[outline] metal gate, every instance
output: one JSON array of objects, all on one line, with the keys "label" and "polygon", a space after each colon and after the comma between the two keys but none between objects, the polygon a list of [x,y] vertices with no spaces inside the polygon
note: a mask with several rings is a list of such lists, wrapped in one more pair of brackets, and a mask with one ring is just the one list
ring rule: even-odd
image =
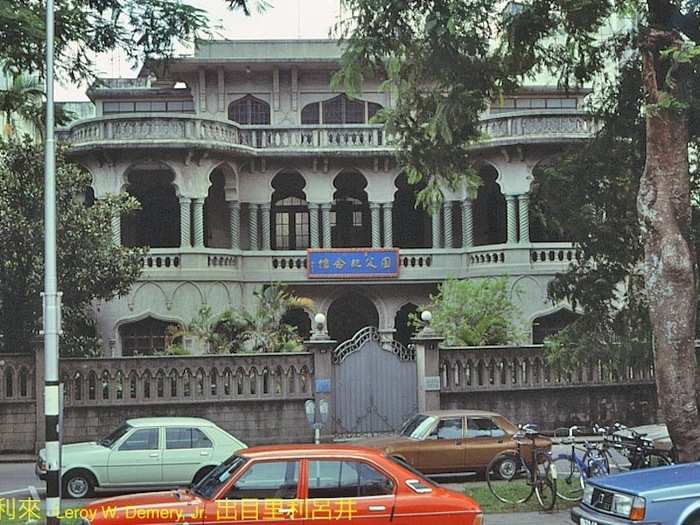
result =
[{"label": "metal gate", "polygon": [[336,437],[349,437],[373,435],[398,431],[405,420],[417,411],[417,386],[415,350],[410,349],[395,341],[382,341],[376,327],[366,327],[357,332],[354,337],[338,346],[334,352],[334,364],[335,389],[333,418]]}]

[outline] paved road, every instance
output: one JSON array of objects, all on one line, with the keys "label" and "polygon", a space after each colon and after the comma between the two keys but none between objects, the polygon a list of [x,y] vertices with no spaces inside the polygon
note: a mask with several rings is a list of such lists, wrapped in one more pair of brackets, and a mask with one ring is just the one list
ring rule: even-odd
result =
[{"label": "paved road", "polygon": [[[34,487],[42,498],[45,492],[45,484],[34,475],[34,465],[29,463],[0,463],[0,498],[15,497],[20,499],[29,497],[29,492],[14,493],[18,490],[25,490],[30,486]],[[570,524],[567,513],[520,513],[516,514],[509,514],[489,515],[487,523],[491,525],[559,525]],[[91,500],[63,500],[63,508],[79,507]],[[99,491],[97,496],[104,497],[120,494],[124,492]],[[466,483],[449,483],[450,488],[459,490]]]}]

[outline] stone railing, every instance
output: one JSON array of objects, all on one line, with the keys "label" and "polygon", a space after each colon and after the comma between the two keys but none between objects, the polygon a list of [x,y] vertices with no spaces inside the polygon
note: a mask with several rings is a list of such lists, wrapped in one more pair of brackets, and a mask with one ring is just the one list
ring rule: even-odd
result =
[{"label": "stone railing", "polygon": [[29,354],[0,354],[0,403],[5,402],[35,400],[36,381],[34,372],[35,368],[35,363],[34,356]]},{"label": "stone railing", "polygon": [[[596,122],[588,115],[580,110],[558,110],[524,111],[484,116],[480,127],[485,136],[484,145],[503,144],[516,141],[520,143],[537,142],[565,141],[590,138],[597,130]],[[479,148],[483,144],[476,144],[473,148]]]},{"label": "stone railing", "polygon": [[[353,125],[261,126],[242,126],[230,121],[204,118],[191,114],[132,114],[110,115],[79,121],[58,132],[58,137],[76,148],[90,148],[98,146],[126,147],[137,144],[141,147],[157,146],[166,143],[171,144],[181,142],[185,145],[196,143],[203,147],[228,150],[235,149],[243,153],[303,151],[364,151],[393,152],[392,140],[381,125],[357,124]],[[472,146],[476,149],[515,142],[557,142],[590,138],[597,128],[591,118],[579,110],[544,110],[536,112],[521,112],[484,116],[481,128],[486,137],[481,142]]]},{"label": "stone railing", "polygon": [[571,370],[562,370],[551,367],[546,362],[543,347],[535,345],[519,347],[448,347],[440,349],[440,379],[442,392],[451,393],[494,390],[498,391],[561,388],[584,386],[590,387],[599,386],[641,384],[652,384],[654,380],[653,366],[631,366],[620,369],[608,362],[600,361],[591,361],[588,365]]},{"label": "stone railing", "polygon": [[242,354],[187,357],[149,357],[82,359],[61,359],[60,378],[63,384],[66,406],[137,404],[187,402],[206,402],[218,400],[238,401],[273,399],[306,399],[310,397],[313,368],[313,355],[306,353],[282,354]]}]

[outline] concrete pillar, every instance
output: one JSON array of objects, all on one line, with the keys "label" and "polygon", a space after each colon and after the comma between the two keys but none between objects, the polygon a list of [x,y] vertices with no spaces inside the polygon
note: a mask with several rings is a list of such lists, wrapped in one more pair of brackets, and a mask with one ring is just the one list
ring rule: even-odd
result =
[{"label": "concrete pillar", "polygon": [[320,207],[321,207],[321,221],[323,241],[323,248],[332,248],[331,223],[330,216],[332,205],[332,203],[322,203]]},{"label": "concrete pillar", "polygon": [[507,244],[514,244],[517,240],[517,218],[516,199],[515,195],[506,195],[507,211]]},{"label": "concrete pillar", "polygon": [[121,246],[121,219],[120,215],[118,211],[113,211],[111,218],[111,223],[112,241],[115,246]]},{"label": "concrete pillar", "polygon": [[443,211],[444,245],[445,248],[453,248],[454,246],[453,232],[452,217],[452,201],[446,200],[443,203]]},{"label": "concrete pillar", "polygon": [[473,246],[473,208],[471,198],[466,198],[461,202],[462,224],[462,248],[469,248]]},{"label": "concrete pillar", "polygon": [[249,250],[253,251],[257,251],[261,248],[259,247],[258,228],[258,211],[259,205],[254,203],[249,203],[248,205],[249,213],[248,217],[249,231]]},{"label": "concrete pillar", "polygon": [[384,246],[388,248],[394,247],[393,246],[392,215],[392,202],[387,202],[382,205],[383,215],[384,237]]},{"label": "concrete pillar", "polygon": [[320,235],[319,212],[320,204],[316,203],[308,203],[309,216],[310,236],[310,248],[320,248]]},{"label": "concrete pillar", "polygon": [[428,323],[413,339],[416,351],[417,382],[418,388],[418,411],[421,412],[440,409],[440,381],[439,358],[439,345],[444,339],[435,333]]},{"label": "concrete pillar", "polygon": [[191,201],[190,197],[181,197],[179,198],[180,210],[180,227],[181,233],[180,248],[187,248],[191,247],[191,217],[190,213]]},{"label": "concrete pillar", "polygon": [[520,242],[521,243],[530,243],[529,220],[529,194],[521,194],[518,199],[519,207]]},{"label": "concrete pillar", "polygon": [[376,202],[370,202],[369,205],[371,213],[371,245],[376,248],[381,246],[380,214],[380,204]]},{"label": "concrete pillar", "polygon": [[239,201],[228,201],[229,210],[230,230],[230,248],[233,250],[240,250],[240,205]]},{"label": "concrete pillar", "polygon": [[321,442],[331,442],[335,430],[333,422],[335,419],[335,414],[333,414],[334,402],[333,394],[337,386],[333,384],[333,349],[338,345],[336,341],[328,339],[327,334],[324,333],[325,337],[318,339],[315,334],[311,340],[304,342],[306,350],[313,354],[314,364],[314,374],[313,393],[318,418],[318,407],[322,401],[327,402],[329,407],[329,415],[328,422],[321,430]]},{"label": "concrete pillar", "polygon": [[271,202],[261,204],[262,218],[262,222],[261,226],[262,232],[262,249],[268,252],[271,248]]},{"label": "concrete pillar", "polygon": [[432,227],[432,247],[435,249],[441,248],[441,226],[440,222],[441,216],[439,210],[434,210],[431,217]]},{"label": "concrete pillar", "polygon": [[194,246],[197,248],[204,248],[204,221],[203,212],[204,198],[193,198],[193,211],[194,233]]}]

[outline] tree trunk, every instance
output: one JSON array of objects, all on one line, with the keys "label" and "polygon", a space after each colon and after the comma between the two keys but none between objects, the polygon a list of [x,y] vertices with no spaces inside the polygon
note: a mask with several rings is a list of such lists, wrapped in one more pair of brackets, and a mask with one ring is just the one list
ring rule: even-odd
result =
[{"label": "tree trunk", "polygon": [[678,100],[683,100],[683,70],[674,71],[676,83],[673,87],[659,85],[664,79],[669,66],[660,64],[659,51],[678,41],[671,32],[650,31],[642,41],[643,79],[646,95],[646,158],[637,201],[638,214],[644,239],[645,264],[644,269],[645,282],[655,343],[655,373],[658,399],[662,413],[681,461],[694,461],[700,458],[700,420],[696,391],[696,358],[694,344],[696,313],[695,251],[689,237],[691,212],[689,186],[688,143],[688,126],[687,113],[682,110],[658,107],[659,91],[665,88]]}]

